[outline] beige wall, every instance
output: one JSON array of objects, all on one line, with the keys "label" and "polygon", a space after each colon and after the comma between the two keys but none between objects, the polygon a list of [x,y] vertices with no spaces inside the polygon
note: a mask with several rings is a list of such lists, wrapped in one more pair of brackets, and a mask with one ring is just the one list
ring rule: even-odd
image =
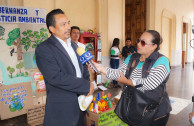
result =
[{"label": "beige wall", "polygon": [[175,14],[176,18],[176,34],[177,38],[176,43],[176,49],[182,49],[182,45],[179,43],[182,43],[182,37],[180,40],[180,36],[182,36],[182,20],[183,17],[188,17],[186,18],[192,19],[193,15],[193,0],[155,0],[155,6],[156,4],[155,11],[155,23],[156,21],[155,26],[156,30],[160,31],[161,33],[161,29],[162,21],[161,23],[162,12],[164,9],[167,10],[171,13]]},{"label": "beige wall", "polygon": [[122,49],[123,45],[124,37],[123,39],[123,34],[126,34],[123,31],[124,27],[123,29],[123,21],[124,23],[123,14],[123,1],[121,0],[108,0],[108,31],[109,45],[107,43],[107,47],[109,46],[109,48],[112,44],[114,38],[119,38],[120,40],[120,49]]},{"label": "beige wall", "polygon": [[[192,37],[191,31],[191,27],[193,19],[194,13],[194,1],[192,0],[148,0],[147,4],[148,8],[147,22],[147,29],[154,29],[160,32],[164,40],[160,51],[165,54],[167,54],[170,59],[171,63],[172,66],[181,65],[182,49],[182,44],[183,22],[189,23],[188,24],[188,32],[187,45],[186,62],[192,62],[193,58],[193,51],[189,46],[189,44],[188,44]],[[166,27],[169,27],[169,34],[168,38],[165,38]],[[166,53],[166,48],[163,48],[167,46],[169,45],[171,51],[167,52]],[[170,23],[167,23],[167,19],[168,21]],[[151,23],[150,23],[148,22],[152,22],[152,25]],[[170,40],[169,36],[171,36]]]},{"label": "beige wall", "polygon": [[124,31],[125,27],[124,19],[125,21],[125,8],[125,0],[106,0],[108,1],[101,0],[97,0],[98,8],[98,25],[97,25],[100,33],[102,34],[102,56],[109,56],[110,54],[109,55],[110,48],[112,44],[114,38],[119,38],[120,40],[120,48],[121,50],[125,42],[124,41],[125,35]]},{"label": "beige wall", "polygon": [[48,12],[53,9],[55,8],[55,0],[23,0],[24,6],[29,7],[39,8],[43,8],[46,9],[47,13]]},{"label": "beige wall", "polygon": [[76,25],[85,30],[92,29],[94,29],[96,26],[96,0],[56,0],[56,8],[60,8],[63,9],[71,21],[71,25]]},{"label": "beige wall", "polygon": [[52,10],[53,9],[57,8],[61,8],[66,14],[70,20],[72,26],[75,25],[79,26],[80,28],[85,30],[92,29],[96,28],[96,0],[24,0],[24,6],[41,8],[45,8],[47,11],[48,12]]},{"label": "beige wall", "polygon": [[4,5],[15,6],[23,6],[23,0],[0,0],[0,5]]},{"label": "beige wall", "polygon": [[[164,17],[168,17],[172,22],[171,26],[172,25],[175,25],[170,27],[172,28],[171,31],[170,36],[172,36],[171,42],[170,44],[175,47],[170,49],[172,50],[168,53],[174,53],[175,55],[171,57],[169,57],[171,61],[171,65],[175,65],[176,62],[178,62],[178,65],[181,65],[181,60],[180,58],[176,59],[173,57],[181,57],[180,53],[175,54],[174,52],[177,51],[182,52],[182,45],[183,23],[184,22],[188,23],[188,36],[187,43],[192,39],[191,38],[191,28],[192,22],[191,22],[194,15],[193,11],[194,9],[194,1],[192,0],[156,0],[155,3],[155,29],[162,33],[162,25],[165,25],[165,22],[162,22],[162,18]],[[191,49],[188,44],[187,44],[186,51],[186,62],[191,62],[193,58],[193,53]],[[164,12],[164,10],[166,14],[163,16],[162,17],[162,12]],[[165,51],[164,47],[162,50],[161,48],[161,52],[163,52]],[[164,41],[164,46],[165,44],[169,42],[168,41]]]}]

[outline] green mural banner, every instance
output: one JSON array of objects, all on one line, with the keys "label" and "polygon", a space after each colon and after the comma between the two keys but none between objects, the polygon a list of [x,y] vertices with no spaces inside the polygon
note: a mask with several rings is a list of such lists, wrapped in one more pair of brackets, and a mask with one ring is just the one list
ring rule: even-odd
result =
[{"label": "green mural banner", "polygon": [[101,114],[98,120],[98,126],[129,126],[121,120],[114,112],[114,110],[111,110],[111,111]]}]

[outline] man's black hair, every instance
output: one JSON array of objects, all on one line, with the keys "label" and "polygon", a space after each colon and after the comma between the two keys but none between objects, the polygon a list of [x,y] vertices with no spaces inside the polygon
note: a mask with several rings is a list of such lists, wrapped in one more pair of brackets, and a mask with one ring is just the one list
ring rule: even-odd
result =
[{"label": "man's black hair", "polygon": [[130,40],[131,42],[131,38],[129,37],[125,39],[127,40],[125,41]]},{"label": "man's black hair", "polygon": [[55,9],[53,10],[47,14],[46,18],[46,22],[47,28],[51,34],[53,33],[49,30],[49,26],[51,26],[55,27],[56,23],[55,18],[54,16],[58,14],[66,14],[60,9]]},{"label": "man's black hair", "polygon": [[80,31],[80,28],[77,26],[72,26],[71,29],[71,33],[73,29],[76,29]]}]

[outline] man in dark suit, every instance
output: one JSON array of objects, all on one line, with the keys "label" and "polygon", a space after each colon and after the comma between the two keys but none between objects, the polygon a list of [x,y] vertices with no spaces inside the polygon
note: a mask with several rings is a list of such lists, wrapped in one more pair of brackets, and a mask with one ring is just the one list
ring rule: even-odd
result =
[{"label": "man in dark suit", "polygon": [[37,47],[35,52],[36,54],[36,59],[37,65],[41,73],[43,74],[46,85],[47,96],[44,122],[44,126],[76,126],[85,125],[86,121],[83,114],[80,110],[78,103],[78,96],[82,94],[86,95],[90,95],[94,93],[94,88],[93,84],[89,82],[89,75],[88,70],[86,64],[84,67],[78,60],[78,55],[76,52],[77,45],[69,39],[70,35],[70,21],[61,9],[55,9],[48,13],[46,19],[46,24],[49,31],[52,35],[46,41],[42,43]]},{"label": "man in dark suit", "polygon": [[125,46],[123,47],[122,51],[122,55],[125,60],[129,54],[130,55],[132,53],[136,53],[137,52],[137,48],[136,47],[131,45],[131,38],[126,38]]}]

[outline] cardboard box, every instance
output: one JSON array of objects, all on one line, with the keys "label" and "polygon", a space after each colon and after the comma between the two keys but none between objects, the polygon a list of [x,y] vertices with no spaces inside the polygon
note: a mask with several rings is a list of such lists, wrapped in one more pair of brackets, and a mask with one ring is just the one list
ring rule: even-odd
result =
[{"label": "cardboard box", "polygon": [[27,121],[29,125],[34,126],[43,124],[44,117],[45,113],[45,105],[40,105],[42,106],[38,106],[28,109],[27,112]]},{"label": "cardboard box", "polygon": [[26,114],[26,110],[31,107],[33,106],[32,92],[31,83],[29,82],[24,82],[26,83],[22,83],[9,85],[0,86],[0,114],[1,120],[2,120],[18,116],[24,114]]}]

